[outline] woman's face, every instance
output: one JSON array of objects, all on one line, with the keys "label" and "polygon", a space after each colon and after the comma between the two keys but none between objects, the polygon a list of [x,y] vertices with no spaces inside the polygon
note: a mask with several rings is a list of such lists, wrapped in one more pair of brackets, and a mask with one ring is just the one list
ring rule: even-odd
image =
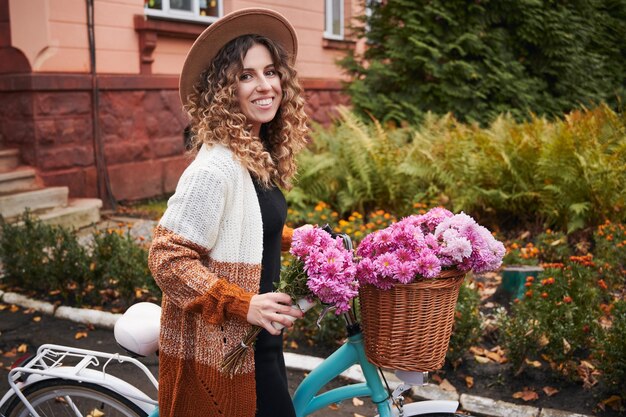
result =
[{"label": "woman's face", "polygon": [[242,112],[252,126],[252,134],[258,136],[262,124],[272,121],[281,105],[282,93],[281,80],[275,69],[273,61],[269,51],[265,46],[256,43],[247,52],[243,61],[243,70],[239,77],[237,88],[237,97]]}]

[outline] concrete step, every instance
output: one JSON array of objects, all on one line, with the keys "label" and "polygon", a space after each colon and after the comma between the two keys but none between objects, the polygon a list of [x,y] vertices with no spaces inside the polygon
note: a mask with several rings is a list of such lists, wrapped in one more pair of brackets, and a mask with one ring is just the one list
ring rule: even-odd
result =
[{"label": "concrete step", "polygon": [[4,172],[0,172],[0,194],[6,194],[32,190],[37,189],[38,187],[35,170],[29,167],[23,166],[25,167],[19,167],[10,171]]},{"label": "concrete step", "polygon": [[0,149],[0,172],[4,172],[9,171],[14,169],[20,165],[20,153],[18,149]]},{"label": "concrete step", "polygon": [[97,223],[100,219],[100,210],[103,202],[99,199],[87,198],[78,198],[76,199],[70,199],[67,206],[55,208],[36,215],[45,223],[54,224],[69,228],[78,229]]},{"label": "concrete step", "polygon": [[0,196],[0,214],[5,218],[9,220],[23,213],[26,208],[33,212],[45,209],[49,209],[60,206],[66,206],[68,203],[68,195],[69,191],[68,187],[49,187],[37,190],[15,193]]}]

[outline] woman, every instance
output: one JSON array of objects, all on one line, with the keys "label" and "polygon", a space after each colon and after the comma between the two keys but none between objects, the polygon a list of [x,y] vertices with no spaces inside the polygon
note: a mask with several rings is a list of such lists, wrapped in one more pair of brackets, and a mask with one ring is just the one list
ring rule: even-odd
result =
[{"label": "woman", "polygon": [[[282,336],[270,323],[277,322],[289,327],[303,313],[291,307],[289,295],[271,292],[279,276],[281,247],[290,242],[291,234],[284,230],[287,203],[278,187],[288,189],[295,170],[294,155],[305,145],[306,123],[304,103],[293,66],[297,49],[297,39],[293,27],[278,13],[263,9],[245,9],[231,13],[209,26],[198,38],[188,53],[180,78],[180,95],[191,122],[191,130],[198,152],[194,160],[181,176],[175,193],[168,202],[168,208],[156,229],[149,257],[150,268],[163,293],[160,348],[159,403],[161,416],[265,416],[290,416],[295,415],[287,387],[282,350]],[[263,328],[253,349],[249,347],[244,363],[233,376],[219,371],[224,355],[240,344],[251,325]]]}]

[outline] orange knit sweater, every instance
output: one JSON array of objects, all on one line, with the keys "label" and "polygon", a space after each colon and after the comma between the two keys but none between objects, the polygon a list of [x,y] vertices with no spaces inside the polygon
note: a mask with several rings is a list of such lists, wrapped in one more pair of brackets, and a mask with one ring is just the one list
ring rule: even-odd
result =
[{"label": "orange knit sweater", "polygon": [[[250,349],[240,370],[233,377],[219,371],[224,355],[240,344],[251,326],[246,320],[251,297],[258,292],[261,271],[262,245],[262,226],[258,201],[249,175],[225,148],[217,146],[209,149],[203,148],[181,177],[176,192],[168,202],[168,208],[155,231],[149,257],[149,265],[155,279],[163,292],[160,345],[159,386],[159,412],[161,417],[206,417],[215,416],[254,417],[256,402],[254,372],[254,354]],[[286,227],[283,233],[283,249],[287,249],[291,241],[292,230]]]}]

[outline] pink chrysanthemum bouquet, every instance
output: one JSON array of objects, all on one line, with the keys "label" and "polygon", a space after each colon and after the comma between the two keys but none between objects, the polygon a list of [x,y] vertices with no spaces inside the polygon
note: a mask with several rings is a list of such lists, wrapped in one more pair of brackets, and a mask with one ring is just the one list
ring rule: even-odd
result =
[{"label": "pink chrysanthemum bouquet", "polygon": [[501,264],[505,251],[503,244],[495,239],[487,229],[477,224],[474,219],[464,213],[455,214],[443,208],[435,208],[422,215],[412,215],[384,229],[377,231],[366,236],[357,249],[357,255],[361,258],[357,266],[357,276],[361,284],[370,284],[385,291],[397,284],[408,284],[419,278],[435,278],[444,270],[455,269],[465,272],[479,273],[497,269]]},{"label": "pink chrysanthemum bouquet", "polygon": [[290,252],[295,259],[283,275],[278,290],[289,294],[295,299],[301,298],[318,299],[325,304],[331,304],[336,306],[336,315],[350,310],[350,301],[358,295],[358,282],[355,278],[356,268],[352,251],[347,250],[344,246],[342,237],[333,238],[319,227],[299,228],[294,231]]}]

